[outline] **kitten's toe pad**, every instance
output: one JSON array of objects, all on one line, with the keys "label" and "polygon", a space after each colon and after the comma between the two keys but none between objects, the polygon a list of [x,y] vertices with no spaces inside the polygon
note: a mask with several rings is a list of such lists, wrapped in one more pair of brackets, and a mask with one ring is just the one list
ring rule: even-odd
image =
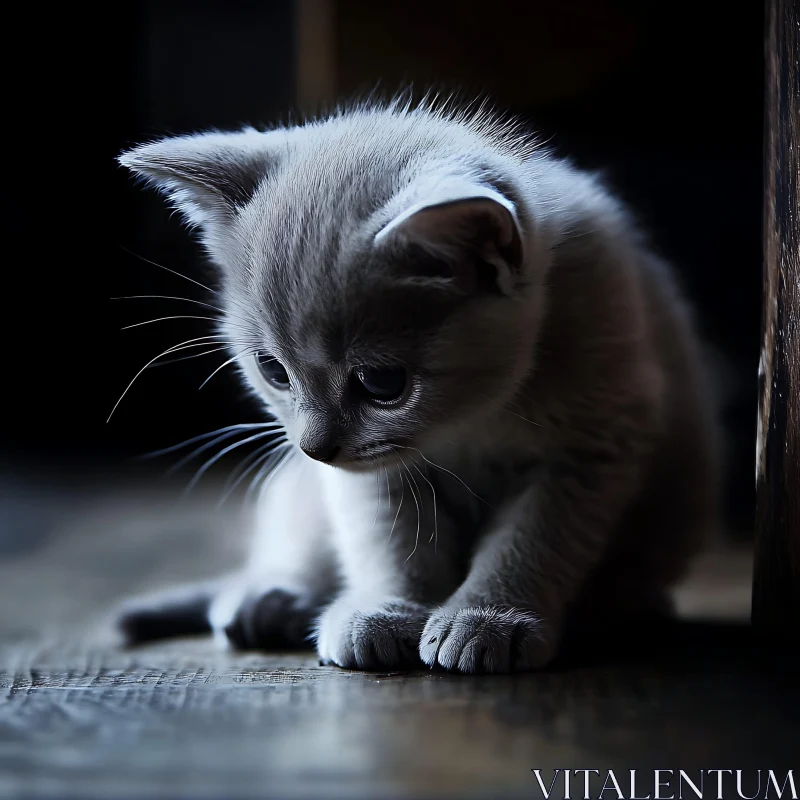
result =
[{"label": "kitten's toe pad", "polygon": [[271,650],[292,649],[309,646],[309,639],[317,609],[312,602],[290,591],[276,588],[260,593],[253,593],[244,598],[232,618],[223,628],[225,636],[233,647],[240,650],[253,649]]},{"label": "kitten's toe pad", "polygon": [[552,649],[549,645],[542,618],[530,611],[500,606],[485,606],[454,609],[442,608],[432,614],[422,634],[419,651],[422,661],[430,667],[439,666],[445,669],[465,673],[502,673],[531,670],[542,666],[552,658]]},{"label": "kitten's toe pad", "polygon": [[345,598],[336,602],[325,611],[319,621],[317,649],[322,663],[334,665],[349,669],[374,670],[398,668],[405,669],[421,666],[417,649],[420,636],[430,610],[420,605],[400,600],[363,604]]}]

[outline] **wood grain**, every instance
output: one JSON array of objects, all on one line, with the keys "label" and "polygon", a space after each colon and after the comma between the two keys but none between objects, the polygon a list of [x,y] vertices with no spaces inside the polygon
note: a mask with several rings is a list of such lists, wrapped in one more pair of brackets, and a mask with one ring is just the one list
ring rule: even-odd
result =
[{"label": "wood grain", "polygon": [[729,768],[791,769],[796,759],[798,688],[789,670],[776,672],[756,654],[745,632],[702,627],[691,633],[685,628],[641,649],[629,648],[602,664],[574,664],[534,675],[466,678],[435,673],[365,674],[318,666],[313,656],[233,655],[215,652],[208,640],[184,640],[128,652],[54,641],[45,647],[21,642],[0,651],[0,659],[10,667],[0,678],[0,794],[4,797],[173,797],[528,798],[537,796],[530,769]]},{"label": "wood grain", "polygon": [[749,593],[750,562],[746,555],[720,554],[701,559],[678,596],[678,607],[698,620],[739,609],[739,620],[721,624],[688,623],[631,631],[620,640],[583,641],[554,668],[531,676],[461,677],[432,672],[367,674],[319,666],[313,654],[221,653],[207,637],[162,642],[132,650],[119,649],[103,624],[106,613],[126,595],[224,572],[241,558],[245,526],[237,509],[214,511],[219,488],[189,504],[151,488],[121,487],[109,493],[90,487],[81,495],[60,496],[42,488],[0,485],[0,500],[14,506],[13,526],[0,532],[7,546],[0,561],[0,797],[97,798],[380,798],[540,798],[530,769],[731,768],[796,768],[796,743],[800,736],[800,696],[795,661],[775,659],[752,638],[740,590]]},{"label": "wood grain", "polygon": [[797,4],[794,0],[767,0],[764,256],[764,298],[757,450],[757,512],[756,553],[753,594],[753,623],[780,636],[800,637],[800,208],[800,34]]}]

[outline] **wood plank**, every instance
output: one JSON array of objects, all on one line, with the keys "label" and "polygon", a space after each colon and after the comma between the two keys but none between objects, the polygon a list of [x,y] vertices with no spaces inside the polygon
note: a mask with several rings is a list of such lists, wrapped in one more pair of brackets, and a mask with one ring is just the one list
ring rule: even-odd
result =
[{"label": "wood plank", "polygon": [[757,518],[752,622],[778,636],[800,637],[800,193],[800,36],[797,3],[792,0],[767,0],[765,190],[764,223],[764,297],[757,449]]},{"label": "wood plank", "polygon": [[[696,619],[713,617],[733,604],[741,611],[737,622],[722,624],[686,623],[626,632],[620,640],[584,641],[551,669],[532,675],[459,677],[430,671],[361,673],[320,666],[313,653],[231,653],[218,650],[208,637],[167,641],[135,649],[120,649],[104,624],[107,612],[126,595],[225,572],[242,558],[248,525],[239,508],[216,509],[221,484],[187,501],[171,490],[132,485],[61,495],[43,487],[0,484],[0,506],[11,510],[0,573],[0,797],[101,798],[360,798],[541,798],[531,769],[604,769],[657,768],[708,769],[721,767],[787,769],[795,766],[800,727],[800,689],[794,660],[776,659],[752,637],[739,589],[749,590],[750,562],[745,553],[711,555],[700,560],[677,596],[679,608]],[[651,784],[636,796],[654,795]]]},{"label": "wood plank", "polygon": [[741,629],[689,626],[625,647],[601,663],[574,663],[529,676],[463,677],[430,672],[370,674],[317,666],[314,656],[217,653],[206,639],[185,640],[129,651],[51,640],[46,646],[22,642],[0,649],[0,661],[9,668],[0,677],[0,795],[70,797],[182,797],[519,798],[539,796],[531,770],[578,769],[680,768],[693,771],[722,767],[787,769],[795,767],[800,693],[789,665],[776,672]]},{"label": "wood plank", "polygon": [[296,104],[301,114],[312,116],[332,109],[336,99],[337,87],[336,41],[336,0],[295,0],[295,56]]}]

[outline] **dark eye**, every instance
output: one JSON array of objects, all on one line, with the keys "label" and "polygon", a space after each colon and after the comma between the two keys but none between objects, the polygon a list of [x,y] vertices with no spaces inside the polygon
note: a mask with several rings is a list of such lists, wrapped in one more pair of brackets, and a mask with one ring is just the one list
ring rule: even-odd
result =
[{"label": "dark eye", "polygon": [[406,371],[403,367],[377,368],[365,366],[360,366],[355,369],[355,374],[360,384],[371,398],[386,402],[397,400],[403,395],[406,385]]},{"label": "dark eye", "polygon": [[262,375],[269,383],[278,388],[284,389],[289,387],[289,377],[283,365],[273,356],[267,353],[260,352],[256,354],[256,361]]}]

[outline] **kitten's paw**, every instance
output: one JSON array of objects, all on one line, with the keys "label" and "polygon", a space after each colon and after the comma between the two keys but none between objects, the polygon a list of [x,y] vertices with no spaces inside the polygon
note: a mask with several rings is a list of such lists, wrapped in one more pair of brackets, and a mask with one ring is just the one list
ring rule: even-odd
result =
[{"label": "kitten's paw", "polygon": [[391,600],[378,603],[362,603],[346,597],[335,601],[321,616],[318,627],[317,648],[322,663],[336,665],[349,669],[373,670],[422,667],[417,650],[419,639],[429,612],[427,607],[401,600]]},{"label": "kitten's paw", "polygon": [[285,589],[275,588],[264,592],[247,594],[241,601],[231,619],[221,626],[228,641],[234,648],[242,650],[249,649],[274,650],[303,648],[308,647],[315,617],[319,608],[308,599]]},{"label": "kitten's paw", "polygon": [[133,645],[154,640],[187,635],[206,633],[210,631],[208,615],[214,592],[213,586],[200,585],[182,587],[128,600],[112,611],[113,624],[124,645]]},{"label": "kitten's paw", "polygon": [[531,670],[544,665],[551,659],[554,653],[541,618],[533,612],[500,606],[485,606],[454,609],[442,608],[434,612],[428,621],[422,635],[419,650],[422,661],[430,667],[439,666],[448,670],[466,673],[502,673]]}]

